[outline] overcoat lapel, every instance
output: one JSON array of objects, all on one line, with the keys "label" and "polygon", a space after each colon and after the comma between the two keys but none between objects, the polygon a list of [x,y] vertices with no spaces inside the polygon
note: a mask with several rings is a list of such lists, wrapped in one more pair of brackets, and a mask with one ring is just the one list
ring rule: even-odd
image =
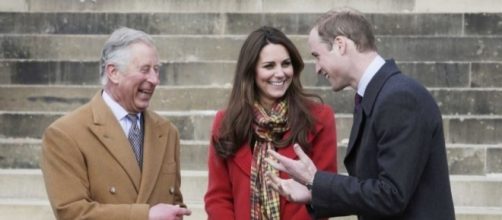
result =
[{"label": "overcoat lapel", "polygon": [[354,115],[353,124],[350,135],[349,142],[345,158],[345,164],[347,164],[347,161],[351,153],[354,149],[357,142],[361,139],[360,135],[362,129],[364,129],[364,125],[366,118],[370,117],[372,113],[375,101],[376,101],[379,92],[384,85],[387,79],[391,76],[400,72],[395,63],[394,60],[387,60],[386,62],[370,81],[367,87],[361,103],[362,109]]},{"label": "overcoat lapel", "polygon": [[358,139],[359,133],[360,133],[361,125],[363,121],[364,113],[362,107],[361,110],[355,113],[353,117],[353,124],[351,130],[347,151],[345,158],[346,159],[347,158],[354,147],[355,143]]},{"label": "overcoat lapel", "polygon": [[237,165],[242,171],[245,175],[249,177],[250,175],[251,166],[252,160],[252,156],[251,147],[247,143],[239,149],[232,158],[231,161]]},{"label": "overcoat lapel", "polygon": [[144,115],[144,141],[143,148],[144,152],[143,159],[143,167],[142,172],[141,185],[138,197],[138,203],[146,203],[156,184],[162,165],[165,154],[167,144],[167,140],[169,129],[167,128],[162,128],[161,124],[159,124],[159,121],[153,118],[150,111],[145,111],[143,115]]},{"label": "overcoat lapel", "polygon": [[112,112],[103,100],[101,96],[101,92],[99,92],[91,99],[91,105],[93,117],[93,122],[90,126],[90,129],[103,145],[113,156],[116,160],[123,168],[128,175],[138,193],[140,185],[141,172],[135,158],[134,154],[126,137],[118,122]]}]

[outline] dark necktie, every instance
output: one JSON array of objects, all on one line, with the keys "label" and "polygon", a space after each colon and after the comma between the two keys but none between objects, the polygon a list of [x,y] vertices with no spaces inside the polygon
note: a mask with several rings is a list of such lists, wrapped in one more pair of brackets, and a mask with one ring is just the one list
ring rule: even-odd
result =
[{"label": "dark necktie", "polygon": [[354,109],[354,113],[357,113],[361,108],[362,95],[361,97],[360,95],[356,93],[355,96],[354,101],[355,99],[354,103],[355,101]]},{"label": "dark necktie", "polygon": [[142,148],[143,142],[143,136],[141,127],[139,126],[138,125],[137,120],[138,122],[138,118],[136,114],[131,114],[127,115],[128,120],[129,119],[132,124],[130,130],[129,129],[128,139],[135,154],[136,159],[140,168],[142,168],[142,160],[143,146]]}]

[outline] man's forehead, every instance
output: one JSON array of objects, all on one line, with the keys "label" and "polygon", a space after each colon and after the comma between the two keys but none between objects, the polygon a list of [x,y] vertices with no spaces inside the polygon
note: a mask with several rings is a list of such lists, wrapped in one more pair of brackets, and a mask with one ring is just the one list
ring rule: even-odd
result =
[{"label": "man's forehead", "polygon": [[318,32],[316,28],[315,28],[311,30],[308,37],[308,41],[311,42],[311,41],[314,42],[320,42],[320,37]]}]

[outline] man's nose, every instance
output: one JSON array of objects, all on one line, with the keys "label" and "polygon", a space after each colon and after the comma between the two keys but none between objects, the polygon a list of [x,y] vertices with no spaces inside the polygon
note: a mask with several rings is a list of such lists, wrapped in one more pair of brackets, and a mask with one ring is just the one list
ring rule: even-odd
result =
[{"label": "man's nose", "polygon": [[318,74],[322,73],[320,72],[321,70],[321,68],[319,64],[318,63],[317,61],[315,64],[315,72]]},{"label": "man's nose", "polygon": [[149,82],[155,85],[159,85],[160,84],[159,73],[158,71],[152,69],[148,75],[148,79],[147,77],[148,82]]}]

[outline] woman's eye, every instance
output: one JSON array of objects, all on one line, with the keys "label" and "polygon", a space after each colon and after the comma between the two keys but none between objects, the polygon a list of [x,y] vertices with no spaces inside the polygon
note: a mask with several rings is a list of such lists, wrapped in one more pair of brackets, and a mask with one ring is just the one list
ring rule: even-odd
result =
[{"label": "woman's eye", "polygon": [[273,69],[274,67],[274,65],[270,64],[269,65],[265,65],[264,68],[267,69]]}]

